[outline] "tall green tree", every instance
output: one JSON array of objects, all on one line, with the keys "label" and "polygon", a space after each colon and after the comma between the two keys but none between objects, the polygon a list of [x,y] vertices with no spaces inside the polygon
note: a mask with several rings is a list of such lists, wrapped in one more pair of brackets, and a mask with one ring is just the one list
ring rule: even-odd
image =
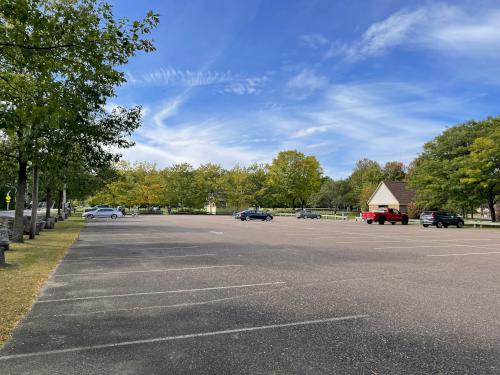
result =
[{"label": "tall green tree", "polygon": [[271,207],[275,205],[272,199],[273,193],[272,188],[269,184],[268,176],[269,172],[269,165],[265,164],[259,164],[255,163],[247,168],[248,176],[247,180],[249,195],[250,193],[249,201],[249,205],[260,207]]},{"label": "tall green tree", "polygon": [[404,163],[397,161],[390,161],[385,164],[382,170],[383,180],[388,181],[404,181],[406,178],[406,169]]},{"label": "tall green tree", "polygon": [[252,198],[249,181],[249,174],[246,168],[243,168],[239,166],[236,166],[224,174],[223,181],[226,201],[229,206],[235,208],[239,211],[243,207],[249,204]]},{"label": "tall green tree", "polygon": [[[8,156],[16,160],[18,166],[16,208],[16,217],[14,229],[14,241],[22,241],[22,221],[28,164],[32,163],[39,168],[40,158],[39,152],[45,148],[44,136],[49,129],[62,127],[77,133],[83,129],[72,124],[105,123],[92,120],[96,112],[102,112],[107,99],[115,94],[115,87],[125,82],[124,74],[118,69],[140,50],[148,52],[154,49],[151,40],[143,38],[158,23],[158,16],[150,11],[144,20],[131,22],[126,19],[115,20],[109,2],[93,0],[71,0],[67,1],[47,0],[4,0],[0,5],[0,102],[3,108],[0,114],[0,128],[8,138],[2,145]],[[115,142],[115,146],[120,146],[120,142]]]},{"label": "tall green tree", "polygon": [[322,207],[327,207],[336,211],[341,207],[346,207],[352,204],[352,203],[349,199],[350,186],[347,180],[334,180],[329,177],[326,177],[323,182],[318,192],[313,194],[311,198],[312,203],[317,206]]},{"label": "tall green tree", "polygon": [[500,118],[492,118],[485,121],[491,124],[486,135],[476,138],[470,148],[470,154],[461,160],[460,172],[463,176],[461,181],[469,186],[475,187],[478,195],[485,200],[488,206],[491,216],[493,222],[497,221],[495,209],[496,202],[500,199]]},{"label": "tall green tree", "polygon": [[201,207],[208,203],[212,203],[219,204],[225,200],[224,178],[225,170],[219,165],[211,163],[201,165],[195,172],[194,180],[195,192],[195,202],[197,207]]},{"label": "tall green tree", "polygon": [[195,172],[192,165],[186,163],[180,163],[166,169],[162,172],[163,177],[165,180],[165,193],[164,202],[169,205],[174,206],[184,206],[191,207],[195,206],[196,199],[195,186]]},{"label": "tall green tree", "polygon": [[[481,178],[477,172],[481,170],[477,163],[479,156],[471,156],[472,152],[477,153],[477,140],[488,136],[494,128],[498,127],[498,120],[488,119],[484,121],[470,121],[448,129],[431,141],[425,144],[423,152],[411,165],[409,179],[410,183],[417,191],[417,204],[421,207],[432,209],[448,208],[453,209],[471,210],[488,200],[486,185],[478,183]],[[475,164],[474,168],[469,167],[470,162]],[[484,145],[483,140],[478,143]]]},{"label": "tall green tree", "polygon": [[348,179],[350,189],[349,200],[355,202],[361,208],[366,208],[368,200],[384,177],[383,171],[379,164],[375,161],[371,160],[365,158],[357,162],[354,170]]},{"label": "tall green tree", "polygon": [[269,182],[270,186],[276,193],[277,199],[288,203],[291,208],[297,205],[304,207],[311,195],[319,189],[321,185],[322,169],[318,160],[313,156],[306,156],[302,153],[294,150],[280,152],[269,167]]}]

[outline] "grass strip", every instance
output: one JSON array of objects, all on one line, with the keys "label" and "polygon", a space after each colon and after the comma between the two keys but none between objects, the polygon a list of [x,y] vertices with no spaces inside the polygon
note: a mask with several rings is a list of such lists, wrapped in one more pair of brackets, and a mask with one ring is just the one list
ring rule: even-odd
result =
[{"label": "grass strip", "polygon": [[29,310],[33,304],[40,289],[60,260],[65,254],[70,246],[74,242],[85,222],[82,218],[75,215],[65,221],[56,223],[56,228],[52,230],[44,230],[33,240],[29,240],[21,244],[11,244],[11,251],[5,252],[7,266],[0,268],[0,347],[7,341],[18,323]]}]

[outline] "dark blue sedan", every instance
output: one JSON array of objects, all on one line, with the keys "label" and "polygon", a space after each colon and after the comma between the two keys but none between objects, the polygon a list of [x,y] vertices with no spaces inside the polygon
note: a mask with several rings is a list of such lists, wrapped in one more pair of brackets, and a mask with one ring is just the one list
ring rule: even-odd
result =
[{"label": "dark blue sedan", "polygon": [[258,220],[267,221],[271,221],[273,218],[272,214],[265,212],[257,210],[246,210],[244,211],[238,212],[235,216],[236,219],[240,219],[242,221]]}]

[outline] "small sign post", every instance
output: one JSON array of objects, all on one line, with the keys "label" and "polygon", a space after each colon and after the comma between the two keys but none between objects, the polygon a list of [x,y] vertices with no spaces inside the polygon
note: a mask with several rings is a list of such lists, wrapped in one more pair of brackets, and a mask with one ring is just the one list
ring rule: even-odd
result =
[{"label": "small sign post", "polygon": [[5,198],[7,205],[7,212],[9,209],[9,207],[11,199],[10,192],[8,192]]}]

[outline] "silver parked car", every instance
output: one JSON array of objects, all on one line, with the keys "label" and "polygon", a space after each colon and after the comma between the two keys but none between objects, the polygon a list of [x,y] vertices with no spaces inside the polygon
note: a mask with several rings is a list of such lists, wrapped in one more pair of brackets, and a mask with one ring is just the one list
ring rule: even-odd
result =
[{"label": "silver parked car", "polygon": [[114,208],[98,208],[94,210],[86,212],[82,214],[82,217],[87,219],[100,218],[108,218],[115,219],[119,217],[123,217],[123,213],[119,210]]},{"label": "silver parked car", "polygon": [[322,215],[316,212],[304,209],[303,210],[297,211],[295,216],[299,219],[303,218],[304,219],[310,218],[311,219],[320,219]]}]

